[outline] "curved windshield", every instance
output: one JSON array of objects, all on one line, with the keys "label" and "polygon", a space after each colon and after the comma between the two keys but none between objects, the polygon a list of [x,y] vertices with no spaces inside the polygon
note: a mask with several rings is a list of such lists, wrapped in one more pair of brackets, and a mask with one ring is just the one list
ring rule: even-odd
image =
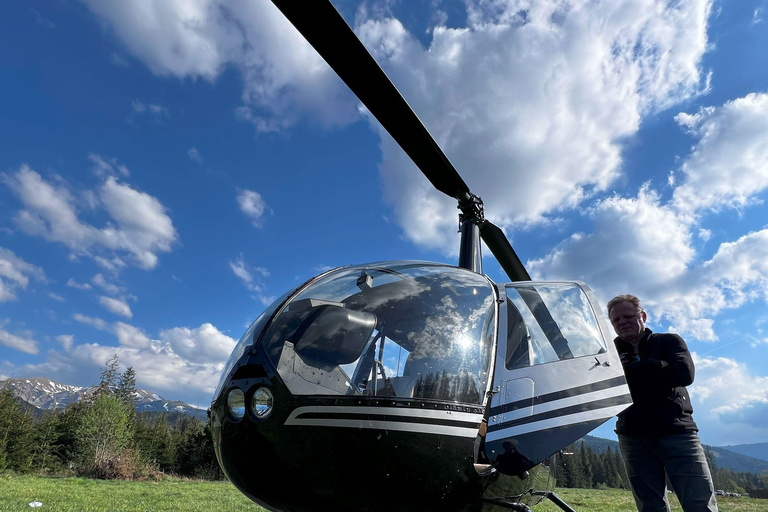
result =
[{"label": "curved windshield", "polygon": [[292,393],[302,395],[348,395],[420,398],[481,404],[486,387],[495,332],[495,294],[490,282],[483,276],[464,269],[433,264],[400,262],[341,268],[320,278],[296,295],[276,317],[263,338],[263,348]]},{"label": "curved windshield", "polygon": [[218,397],[220,393],[225,381],[236,362],[242,357],[247,347],[251,346],[254,342],[254,335],[261,332],[270,318],[280,306],[297,288],[293,288],[291,291],[287,292],[277,299],[261,313],[246,331],[235,346],[225,365],[215,392],[213,396],[214,401]]}]

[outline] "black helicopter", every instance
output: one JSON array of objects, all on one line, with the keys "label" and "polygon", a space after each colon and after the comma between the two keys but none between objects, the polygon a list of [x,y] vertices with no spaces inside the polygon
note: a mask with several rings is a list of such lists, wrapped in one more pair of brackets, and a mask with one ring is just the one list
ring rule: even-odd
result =
[{"label": "black helicopter", "polygon": [[[266,509],[291,512],[342,511],[480,511],[497,507],[521,511],[547,497],[564,510],[573,510],[554,494],[548,458],[629,406],[630,396],[610,331],[593,294],[582,282],[533,282],[501,229],[484,218],[482,201],[470,190],[413,111],[329,1],[272,0],[282,12],[338,74],[438,190],[458,200],[461,241],[458,267],[428,262],[400,261],[341,267],[321,274],[275,300],[244,333],[227,362],[209,412],[215,450],[220,464],[230,481],[251,499]],[[482,274],[481,240],[485,242],[512,282],[498,285]]]}]

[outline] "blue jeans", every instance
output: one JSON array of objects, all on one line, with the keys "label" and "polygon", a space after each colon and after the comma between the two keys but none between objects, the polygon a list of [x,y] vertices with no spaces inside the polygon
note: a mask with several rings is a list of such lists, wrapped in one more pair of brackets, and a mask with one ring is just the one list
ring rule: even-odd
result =
[{"label": "blue jeans", "polygon": [[670,508],[667,499],[665,474],[668,478],[685,512],[718,512],[711,475],[699,438],[695,432],[687,432],[654,439],[618,435],[621,452],[637,507],[639,512],[669,512]]}]

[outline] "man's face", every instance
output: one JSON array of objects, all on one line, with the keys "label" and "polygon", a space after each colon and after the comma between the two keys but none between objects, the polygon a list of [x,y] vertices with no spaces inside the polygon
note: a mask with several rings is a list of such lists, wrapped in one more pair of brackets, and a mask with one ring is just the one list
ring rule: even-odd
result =
[{"label": "man's face", "polygon": [[609,313],[609,317],[615,331],[618,336],[625,341],[630,342],[637,341],[642,335],[645,329],[646,315],[644,311],[638,312],[637,308],[630,302],[620,302],[612,307]]}]

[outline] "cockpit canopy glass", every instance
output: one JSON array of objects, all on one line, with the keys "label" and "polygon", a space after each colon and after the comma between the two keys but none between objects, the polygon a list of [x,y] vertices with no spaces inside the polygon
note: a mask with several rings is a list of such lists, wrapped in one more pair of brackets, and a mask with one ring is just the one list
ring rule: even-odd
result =
[{"label": "cockpit canopy glass", "polygon": [[297,288],[294,288],[276,300],[261,313],[246,331],[236,345],[233,350],[225,365],[215,392],[213,396],[214,400],[218,397],[232,369],[237,362],[243,355],[248,347],[253,345],[255,336],[258,336],[265,327],[268,321],[275,312],[286,299],[295,292]]},{"label": "cockpit canopy glass", "polygon": [[593,310],[583,289],[577,283],[541,283],[539,284],[511,284],[506,286],[508,321],[507,341],[505,367],[509,370],[561,360],[606,353],[606,346]]},{"label": "cockpit canopy glass", "polygon": [[261,341],[268,356],[291,392],[298,395],[337,395],[382,396],[441,400],[480,404],[486,390],[496,326],[495,292],[489,280],[483,276],[465,269],[419,262],[398,262],[339,268],[317,279],[291,299],[274,319]]}]

